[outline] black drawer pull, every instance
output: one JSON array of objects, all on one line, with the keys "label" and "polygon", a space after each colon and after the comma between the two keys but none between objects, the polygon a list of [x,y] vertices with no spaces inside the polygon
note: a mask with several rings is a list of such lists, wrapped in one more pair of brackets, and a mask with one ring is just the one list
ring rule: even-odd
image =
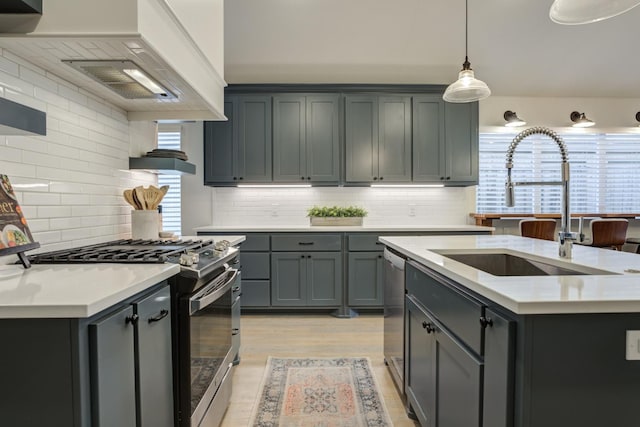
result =
[{"label": "black drawer pull", "polygon": [[137,324],[139,317],[137,314],[132,314],[134,315],[128,316],[125,319],[125,323],[128,324],[134,325]]},{"label": "black drawer pull", "polygon": [[155,322],[159,321],[168,316],[169,312],[168,310],[164,309],[162,309],[158,315],[154,317],[149,318],[148,321],[149,324]]},{"label": "black drawer pull", "polygon": [[307,246],[312,245],[314,245],[314,242],[298,242],[299,245]]}]

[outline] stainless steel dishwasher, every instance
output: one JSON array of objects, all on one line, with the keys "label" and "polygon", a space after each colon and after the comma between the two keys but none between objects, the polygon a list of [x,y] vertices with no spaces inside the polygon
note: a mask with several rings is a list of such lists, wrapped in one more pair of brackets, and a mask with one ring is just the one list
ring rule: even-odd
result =
[{"label": "stainless steel dishwasher", "polygon": [[384,255],[384,357],[393,379],[404,402],[406,402],[404,387],[404,309],[405,283],[405,258],[393,249],[385,248]]}]

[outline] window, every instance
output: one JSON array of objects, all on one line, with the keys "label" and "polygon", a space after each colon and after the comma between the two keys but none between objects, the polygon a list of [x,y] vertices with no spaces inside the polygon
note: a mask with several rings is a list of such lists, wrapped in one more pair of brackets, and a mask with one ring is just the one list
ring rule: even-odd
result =
[{"label": "window", "polygon": [[[174,175],[160,174],[158,177],[158,186],[168,185],[169,189],[162,201],[162,229],[166,231],[170,231],[180,235],[181,233],[181,180],[178,174]],[[181,139],[181,133],[178,131],[158,131],[158,148],[163,149],[167,149],[180,150]]]},{"label": "window", "polygon": [[[567,147],[570,166],[570,213],[603,213],[607,212],[628,213],[640,211],[640,197],[634,189],[640,187],[640,134],[567,134],[561,135]],[[479,147],[480,176],[477,191],[477,213],[557,213],[561,211],[561,186],[516,186],[516,205],[508,209],[504,204],[504,192],[507,173],[506,166],[506,154],[509,146],[516,134],[480,134]],[[557,145],[551,138],[543,135],[532,135],[519,144],[513,158],[512,181],[559,181],[561,177],[560,167],[561,161]]]}]

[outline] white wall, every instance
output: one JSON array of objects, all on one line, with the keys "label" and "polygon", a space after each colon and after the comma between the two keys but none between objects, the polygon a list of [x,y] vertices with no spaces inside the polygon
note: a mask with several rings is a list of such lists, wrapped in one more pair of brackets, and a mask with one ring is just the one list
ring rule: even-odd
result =
[{"label": "white wall", "polygon": [[[156,124],[152,122],[128,122],[125,112],[34,65],[6,51],[0,50],[0,96],[45,112],[47,116],[47,136],[12,136],[0,135],[0,173],[8,174],[35,240],[41,244],[41,251],[130,237],[130,208],[122,197],[123,190],[138,185],[148,185],[157,182],[156,175],[128,170],[128,155],[139,155],[155,146]],[[14,256],[0,258],[0,262],[13,262]]]}]

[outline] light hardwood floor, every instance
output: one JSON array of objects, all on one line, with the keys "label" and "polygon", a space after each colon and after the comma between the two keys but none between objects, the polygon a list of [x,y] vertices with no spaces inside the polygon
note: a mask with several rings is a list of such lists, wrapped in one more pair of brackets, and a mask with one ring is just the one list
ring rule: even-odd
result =
[{"label": "light hardwood floor", "polygon": [[354,318],[336,318],[328,314],[242,314],[241,320],[241,363],[235,368],[231,401],[222,423],[222,427],[241,427],[248,426],[265,369],[268,356],[291,357],[353,357],[362,356],[370,358],[376,379],[394,427],[420,427],[417,423],[407,417],[403,406],[383,359],[383,314],[363,314]]}]

